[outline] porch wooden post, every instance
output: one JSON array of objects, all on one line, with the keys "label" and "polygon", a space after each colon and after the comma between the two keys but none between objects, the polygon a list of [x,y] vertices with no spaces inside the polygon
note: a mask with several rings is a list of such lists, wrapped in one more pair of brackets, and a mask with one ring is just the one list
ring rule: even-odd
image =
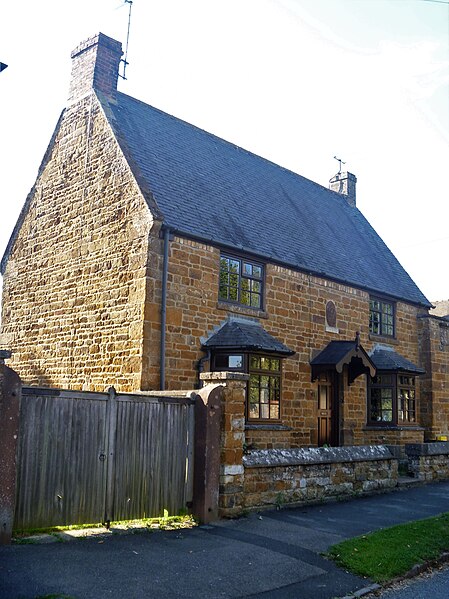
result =
[{"label": "porch wooden post", "polygon": [[17,451],[19,431],[19,421],[21,394],[21,381],[18,375],[4,364],[4,360],[11,357],[11,353],[1,350],[0,355],[0,545],[10,544],[12,535],[15,510],[16,480],[17,472]]}]

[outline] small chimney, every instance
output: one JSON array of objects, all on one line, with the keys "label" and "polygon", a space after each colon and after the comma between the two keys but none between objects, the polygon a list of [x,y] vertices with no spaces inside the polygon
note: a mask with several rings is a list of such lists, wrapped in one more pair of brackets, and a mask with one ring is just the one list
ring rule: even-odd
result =
[{"label": "small chimney", "polygon": [[90,93],[93,88],[114,100],[116,95],[120,60],[123,53],[121,43],[103,34],[99,33],[83,42],[71,53],[72,63],[72,71],[69,96],[69,103],[75,102]]},{"label": "small chimney", "polygon": [[329,188],[334,191],[346,196],[346,199],[349,205],[356,208],[356,184],[357,180],[356,176],[348,172],[338,172],[329,182]]}]

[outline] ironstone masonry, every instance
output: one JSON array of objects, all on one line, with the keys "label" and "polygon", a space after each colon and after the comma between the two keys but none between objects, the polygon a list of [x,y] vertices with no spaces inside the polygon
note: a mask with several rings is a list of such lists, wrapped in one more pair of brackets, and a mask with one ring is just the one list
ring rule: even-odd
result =
[{"label": "ironstone masonry", "polygon": [[[386,343],[409,361],[426,369],[427,378],[417,377],[417,423],[409,427],[367,427],[367,377],[362,375],[349,385],[347,366],[343,369],[339,422],[339,443],[343,445],[418,443],[449,431],[447,349],[435,349],[435,320],[429,321],[430,333],[424,331],[428,312],[425,304],[395,299],[395,338],[374,336],[369,331],[370,290],[266,260],[263,310],[219,300],[220,247],[211,240],[200,240],[174,233],[168,237],[166,303],[163,311],[164,218],[150,189],[127,155],[125,146],[116,129],[111,107],[116,101],[116,83],[122,46],[101,33],[81,44],[72,54],[73,68],[68,108],[63,111],[2,262],[4,280],[2,312],[2,347],[12,350],[11,364],[26,384],[102,391],[113,385],[119,392],[159,389],[161,371],[161,334],[165,337],[165,363],[167,387],[172,390],[198,386],[200,362],[204,371],[211,369],[201,345],[230,315],[258,320],[267,332],[296,352],[283,360],[281,418],[278,424],[262,423],[245,426],[245,445],[257,449],[277,449],[317,445],[318,383],[311,380],[310,361],[332,341],[353,339],[358,331],[360,343],[368,353],[379,343]],[[355,209],[355,176],[350,175],[351,203]],[[329,327],[327,308],[333,302],[335,322]]]}]

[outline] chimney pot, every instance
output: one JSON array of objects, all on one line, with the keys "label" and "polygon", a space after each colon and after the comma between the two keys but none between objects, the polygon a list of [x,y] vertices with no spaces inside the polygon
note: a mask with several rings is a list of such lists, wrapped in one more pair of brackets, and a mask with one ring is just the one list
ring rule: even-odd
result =
[{"label": "chimney pot", "polygon": [[355,175],[351,173],[347,172],[340,172],[330,179],[329,184],[329,188],[334,191],[341,194],[346,196],[346,199],[349,205],[356,208],[356,185],[357,179]]},{"label": "chimney pot", "polygon": [[103,34],[100,33],[80,43],[71,53],[72,63],[72,72],[69,96],[69,103],[77,101],[88,94],[93,89],[102,92],[111,99],[115,99],[117,88],[117,84],[120,60],[123,53],[121,43]]}]

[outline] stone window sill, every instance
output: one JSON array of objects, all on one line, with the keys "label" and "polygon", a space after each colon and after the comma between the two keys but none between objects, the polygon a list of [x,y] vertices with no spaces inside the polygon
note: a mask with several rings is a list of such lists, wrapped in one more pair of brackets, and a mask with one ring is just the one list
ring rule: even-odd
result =
[{"label": "stone window sill", "polygon": [[398,345],[399,343],[398,339],[394,337],[383,336],[379,335],[375,335],[370,333],[369,336],[369,340],[371,341],[388,344],[394,345]]},{"label": "stone window sill", "polygon": [[231,302],[217,301],[217,309],[235,313],[248,316],[267,319],[269,316],[266,311],[248,307],[241,305],[230,303]]}]

